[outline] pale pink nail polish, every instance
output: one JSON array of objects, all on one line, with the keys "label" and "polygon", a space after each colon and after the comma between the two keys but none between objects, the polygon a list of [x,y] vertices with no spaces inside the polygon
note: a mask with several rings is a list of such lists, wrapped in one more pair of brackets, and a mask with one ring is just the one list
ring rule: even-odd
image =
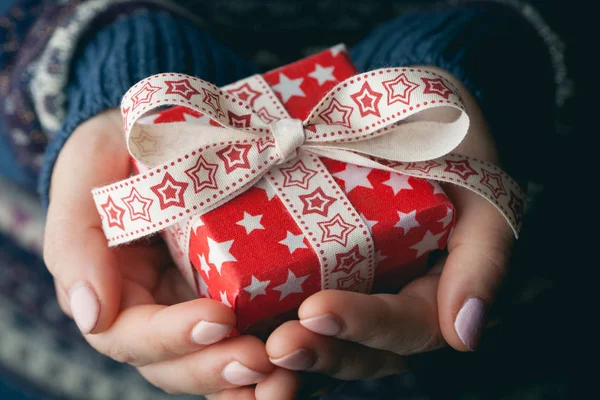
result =
[{"label": "pale pink nail polish", "polygon": [[301,319],[300,322],[304,327],[316,333],[328,336],[334,336],[338,334],[341,330],[341,326],[339,322],[330,314],[326,314],[324,315],[305,319]]},{"label": "pale pink nail polish", "polygon": [[250,369],[237,361],[233,361],[226,365],[222,371],[222,377],[227,381],[232,384],[242,386],[249,385],[257,383],[266,378],[266,375],[255,371]]},{"label": "pale pink nail polish", "polygon": [[88,334],[93,330],[97,323],[100,311],[100,307],[96,293],[94,291],[87,283],[82,282],[73,286],[73,287],[70,291],[70,306],[73,317],[78,327],[83,334]]},{"label": "pale pink nail polish", "polygon": [[460,339],[469,350],[473,351],[478,347],[482,332],[483,329],[486,323],[486,306],[482,299],[476,298],[468,298],[465,302],[457,315],[454,326],[457,333]]},{"label": "pale pink nail polish", "polygon": [[270,361],[274,364],[281,367],[292,370],[305,370],[313,366],[316,362],[316,358],[315,354],[311,351],[307,349],[299,349],[278,359],[270,358]]},{"label": "pale pink nail polish", "polygon": [[233,328],[232,326],[204,321],[201,321],[195,325],[191,332],[191,339],[194,343],[202,345],[207,345],[215,343],[223,339],[230,333]]}]

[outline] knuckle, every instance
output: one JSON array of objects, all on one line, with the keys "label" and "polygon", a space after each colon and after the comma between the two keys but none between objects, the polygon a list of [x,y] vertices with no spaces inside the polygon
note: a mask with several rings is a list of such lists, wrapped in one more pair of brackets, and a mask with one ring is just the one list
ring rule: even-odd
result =
[{"label": "knuckle", "polygon": [[184,393],[180,390],[176,389],[174,386],[170,385],[166,382],[159,381],[155,378],[154,374],[149,374],[144,367],[136,367],[138,371],[146,381],[160,390],[170,395],[178,395]]},{"label": "knuckle", "polygon": [[118,344],[114,344],[108,348],[104,353],[106,355],[117,362],[122,363],[129,364],[135,366],[142,366],[138,357],[131,350],[127,349],[123,346]]}]

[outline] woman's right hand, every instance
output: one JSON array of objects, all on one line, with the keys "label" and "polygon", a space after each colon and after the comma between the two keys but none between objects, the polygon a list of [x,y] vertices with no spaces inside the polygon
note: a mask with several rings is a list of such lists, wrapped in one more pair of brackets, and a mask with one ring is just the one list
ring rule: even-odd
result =
[{"label": "woman's right hand", "polygon": [[118,361],[131,364],[151,383],[170,393],[217,394],[212,398],[261,399],[293,399],[297,384],[296,373],[274,367],[269,361],[263,342],[251,335],[225,339],[237,321],[230,308],[215,300],[197,298],[172,263],[168,252],[161,240],[139,242],[135,245],[109,248],[101,227],[101,221],[92,198],[91,189],[124,179],[130,175],[130,163],[118,110],[111,110],[91,118],[76,129],[60,153],[53,172],[50,205],[47,218],[44,248],[44,260],[55,281],[58,300],[64,312],[73,318],[89,343],[98,351]]}]

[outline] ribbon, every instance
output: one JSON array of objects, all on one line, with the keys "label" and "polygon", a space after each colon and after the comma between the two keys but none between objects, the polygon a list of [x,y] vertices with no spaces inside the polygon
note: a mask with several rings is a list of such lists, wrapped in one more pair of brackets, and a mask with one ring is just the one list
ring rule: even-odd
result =
[{"label": "ribbon", "polygon": [[[245,80],[249,90],[259,96],[241,96],[233,90],[226,91],[198,78],[179,74],[159,74],[140,81],[125,94],[121,106],[128,149],[141,171],[138,175],[92,191],[109,245],[113,246],[132,241],[179,223],[189,226],[192,218],[200,216],[226,203],[250,188],[265,176],[281,197],[296,199],[310,194],[308,181],[314,177],[322,183],[332,181],[325,169],[318,166],[318,157],[325,157],[351,164],[456,184],[483,196],[495,206],[518,236],[523,209],[524,194],[517,183],[496,166],[472,158],[451,153],[463,140],[468,131],[469,119],[457,90],[450,81],[432,71],[409,68],[389,68],[360,74],[339,83],[317,104],[304,121],[292,119],[264,80],[258,75]],[[156,108],[179,105],[194,109],[212,120],[212,125],[201,126],[184,123],[143,125],[139,119]],[[317,233],[301,216],[294,216],[307,235]],[[285,200],[292,216],[297,213]],[[373,260],[371,248],[366,259]]]}]

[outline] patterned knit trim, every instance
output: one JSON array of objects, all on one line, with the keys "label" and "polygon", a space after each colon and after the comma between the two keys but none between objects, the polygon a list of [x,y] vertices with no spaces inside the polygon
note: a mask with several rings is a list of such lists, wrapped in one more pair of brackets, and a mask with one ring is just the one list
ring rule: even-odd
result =
[{"label": "patterned knit trim", "polygon": [[[135,7],[143,7],[150,4],[170,11],[180,15],[184,15],[193,22],[199,24],[201,20],[191,17],[177,5],[164,0],[146,0],[142,2],[138,0],[91,0],[77,6],[72,17],[66,25],[57,27],[40,57],[30,66],[32,78],[29,87],[35,110],[43,130],[52,136],[60,127],[66,115],[67,95],[66,91],[71,63],[72,59],[79,44],[85,35],[90,25],[105,12],[109,11],[112,7],[128,5]],[[52,99],[52,108],[48,110],[47,99]]]}]

